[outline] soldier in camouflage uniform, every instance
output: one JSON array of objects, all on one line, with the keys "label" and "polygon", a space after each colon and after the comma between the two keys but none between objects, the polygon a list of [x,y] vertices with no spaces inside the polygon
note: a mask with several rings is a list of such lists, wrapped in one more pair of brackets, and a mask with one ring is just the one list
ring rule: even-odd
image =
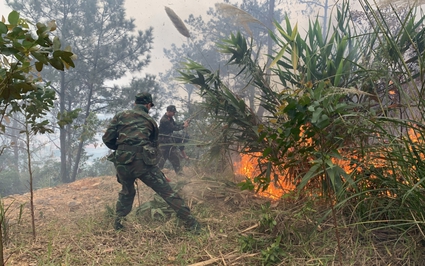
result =
[{"label": "soldier in camouflage uniform", "polygon": [[115,164],[118,181],[122,186],[116,206],[116,219],[114,225],[114,229],[119,230],[123,228],[121,221],[131,210],[136,192],[134,184],[137,178],[153,189],[156,193],[162,197],[177,214],[177,216],[185,222],[185,226],[190,230],[199,233],[200,225],[196,219],[192,216],[190,210],[185,204],[183,200],[177,193],[173,191],[157,164],[159,158],[157,141],[159,131],[156,123],[147,113],[153,105],[151,94],[144,92],[136,95],[135,104],[133,109],[120,112],[114,116],[102,138],[106,146],[115,151],[107,158]]},{"label": "soldier in camouflage uniform", "polygon": [[180,151],[175,144],[176,140],[173,136],[173,132],[182,130],[188,127],[189,123],[188,121],[182,122],[176,122],[173,117],[177,111],[175,105],[171,105],[167,107],[166,112],[163,116],[160,121],[159,130],[159,139],[161,154],[162,156],[160,160],[158,165],[161,170],[163,168],[166,161],[169,160],[173,167],[176,174],[181,175],[183,174],[180,159],[179,153]]}]

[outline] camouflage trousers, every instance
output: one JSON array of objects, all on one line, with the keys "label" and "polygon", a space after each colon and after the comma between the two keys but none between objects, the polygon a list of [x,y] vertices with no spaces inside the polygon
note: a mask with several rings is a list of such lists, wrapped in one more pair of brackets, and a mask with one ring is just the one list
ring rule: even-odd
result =
[{"label": "camouflage trousers", "polygon": [[177,216],[188,224],[190,224],[197,221],[191,214],[189,207],[186,206],[183,199],[171,188],[164,175],[156,165],[152,166],[147,165],[140,159],[134,159],[130,164],[123,164],[115,163],[118,181],[122,184],[122,188],[119,194],[116,206],[116,214],[118,218],[126,216],[131,212],[136,192],[135,187],[135,180],[139,179],[153,190],[166,201],[169,206],[176,212]]},{"label": "camouflage trousers", "polygon": [[167,145],[160,146],[160,151],[162,156],[158,164],[158,166],[161,170],[164,166],[166,161],[169,160],[172,165],[174,170],[176,174],[180,174],[182,171],[181,162],[179,152],[180,154],[180,151],[177,146],[166,144]]}]

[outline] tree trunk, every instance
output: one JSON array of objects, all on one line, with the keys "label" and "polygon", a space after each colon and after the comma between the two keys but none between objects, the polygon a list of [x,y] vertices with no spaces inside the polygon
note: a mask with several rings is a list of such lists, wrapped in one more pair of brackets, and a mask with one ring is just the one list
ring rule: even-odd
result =
[{"label": "tree trunk", "polygon": [[30,196],[30,203],[31,221],[33,238],[35,241],[36,237],[35,219],[34,202],[34,193],[32,164],[31,151],[30,147],[31,139],[31,130],[27,122],[26,121],[25,126],[26,142],[27,164],[29,175]]},{"label": "tree trunk", "polygon": [[325,0],[324,7],[323,23],[322,32],[323,37],[324,39],[327,33],[327,28],[328,14],[327,16],[328,12],[328,7],[329,5],[328,0]]},{"label": "tree trunk", "polygon": [[[88,118],[90,113],[92,100],[93,92],[95,85],[94,86],[93,82],[95,79],[97,71],[97,64],[99,56],[98,50],[96,50],[96,54],[94,62],[93,77],[92,82],[88,84],[89,93],[88,96],[86,108],[85,112],[83,133],[81,134],[83,134],[86,127],[87,122],[87,118]],[[78,173],[79,163],[81,158],[81,154],[83,149],[84,140],[85,141],[83,136],[80,137],[80,138],[76,156],[75,160],[72,175],[70,180],[75,181]]]},{"label": "tree trunk", "polygon": [[[72,182],[74,182],[78,173],[79,163],[80,161],[84,143],[84,141],[85,141],[83,137],[84,136],[80,137],[79,143],[76,156],[72,174],[71,179]],[[91,106],[91,101],[93,93],[93,84],[89,84],[89,93],[85,113],[84,124],[83,122],[84,127],[86,126],[87,122],[87,118],[89,117]],[[83,134],[85,129],[83,128]]]},{"label": "tree trunk", "polygon": [[83,147],[84,140],[82,139],[80,139],[79,143],[75,160],[71,177],[71,182],[74,182],[76,179],[78,173],[79,163],[80,160]]},{"label": "tree trunk", "polygon": [[[66,146],[67,148],[66,141],[66,128],[69,126],[65,126],[60,128],[60,148],[61,166],[60,173],[61,177],[61,181],[64,183],[69,183],[70,181],[68,177],[66,155],[67,151]],[[65,73],[61,71],[61,81],[59,97],[60,105],[60,114],[63,115],[65,111]]]},{"label": "tree trunk", "polygon": [[19,175],[20,177],[19,158],[19,140],[18,136],[19,134],[18,123],[17,121],[18,117],[16,117],[13,119],[12,130],[11,135],[12,135],[11,139],[14,144],[13,147],[13,158],[15,163],[12,166],[14,169]]},{"label": "tree trunk", "polygon": [[[5,213],[2,211],[4,210],[3,206],[0,206],[0,266],[4,266],[5,264],[4,259],[4,255],[3,238],[3,232],[2,225],[3,221],[5,218]],[[4,204],[1,202],[0,200],[0,204]]]}]

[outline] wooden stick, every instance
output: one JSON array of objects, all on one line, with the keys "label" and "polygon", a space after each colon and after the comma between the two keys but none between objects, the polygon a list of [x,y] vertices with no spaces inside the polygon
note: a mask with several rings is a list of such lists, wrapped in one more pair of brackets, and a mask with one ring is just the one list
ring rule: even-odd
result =
[{"label": "wooden stick", "polygon": [[222,253],[221,252],[220,250],[219,252],[221,256],[222,261],[225,266],[227,266],[227,265],[224,258]]},{"label": "wooden stick", "polygon": [[209,260],[197,263],[195,263],[187,266],[204,266],[212,264],[220,260],[220,258],[212,258],[214,259],[209,259]]},{"label": "wooden stick", "polygon": [[[209,265],[221,260],[224,261],[224,259],[232,259],[236,257],[237,255],[232,253],[238,252],[236,250],[225,255],[220,258],[212,258],[208,260],[196,263],[187,266],[204,266]],[[207,253],[209,256],[208,252]]]},{"label": "wooden stick", "polygon": [[254,253],[252,254],[248,254],[240,256],[233,260],[232,263],[235,262],[240,259],[244,258],[257,256],[257,255],[261,253]]},{"label": "wooden stick", "polygon": [[249,231],[258,227],[259,225],[259,223],[256,224],[248,228],[243,230],[244,231],[242,231],[238,233],[243,233]]}]

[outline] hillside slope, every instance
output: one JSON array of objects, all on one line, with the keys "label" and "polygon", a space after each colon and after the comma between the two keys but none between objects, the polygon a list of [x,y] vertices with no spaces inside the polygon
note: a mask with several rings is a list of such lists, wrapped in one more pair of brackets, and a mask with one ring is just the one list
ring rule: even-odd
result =
[{"label": "hillside slope", "polygon": [[203,233],[199,236],[195,236],[185,231],[174,216],[152,220],[150,215],[146,214],[142,217],[135,215],[137,207],[145,202],[153,200],[155,193],[141,182],[137,182],[137,194],[132,212],[124,223],[127,229],[119,233],[112,229],[112,213],[120,186],[112,176],[89,178],[51,188],[45,188],[34,191],[35,219],[37,239],[32,241],[29,201],[30,194],[8,196],[3,199],[7,212],[7,239],[5,255],[8,259],[6,265],[187,265],[191,263],[219,258],[229,253],[228,259],[234,259],[241,256],[235,254],[238,245],[235,233],[255,225],[256,221],[243,220],[237,213],[244,215],[246,204],[257,204],[265,201],[261,199],[248,200],[253,194],[241,191],[230,183],[211,180],[185,169],[188,174],[180,178],[170,172],[166,172],[168,178],[183,187],[179,191],[204,226]]},{"label": "hillside slope", "polygon": [[[159,204],[152,190],[139,181],[133,210],[124,223],[125,230],[117,232],[112,227],[114,208],[120,186],[113,176],[87,178],[52,188],[41,189],[34,192],[36,239],[32,239],[32,231],[29,204],[29,194],[9,196],[3,199],[6,208],[5,249],[6,265],[28,266],[63,265],[77,266],[88,265],[146,265],[150,266],[177,265],[191,266],[212,265],[362,265],[413,265],[422,266],[425,259],[425,246],[421,241],[421,234],[409,235],[385,228],[381,230],[358,230],[365,228],[355,224],[350,224],[351,215],[340,212],[336,214],[338,231],[331,215],[325,216],[329,212],[326,203],[317,198],[296,198],[289,195],[284,199],[268,204],[269,200],[257,197],[250,192],[239,190],[235,184],[227,179],[198,173],[194,170],[185,168],[186,176],[178,177],[171,172],[166,173],[203,226],[201,235],[194,235],[186,231],[176,218]],[[146,206],[146,203],[156,203],[154,207],[142,213],[137,212],[138,206]]]}]

